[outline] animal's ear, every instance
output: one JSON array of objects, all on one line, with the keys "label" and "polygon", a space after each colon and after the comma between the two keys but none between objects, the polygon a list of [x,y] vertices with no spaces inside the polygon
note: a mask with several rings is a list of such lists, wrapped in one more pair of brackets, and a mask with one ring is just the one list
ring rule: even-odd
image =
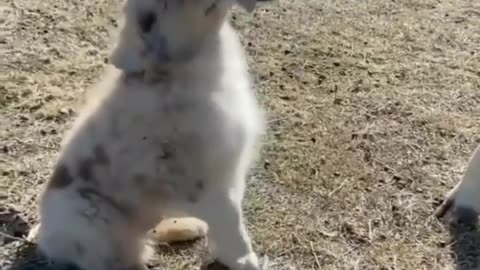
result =
[{"label": "animal's ear", "polygon": [[258,0],[236,0],[237,3],[247,11],[249,12],[253,12],[254,8],[255,10],[256,2]]}]

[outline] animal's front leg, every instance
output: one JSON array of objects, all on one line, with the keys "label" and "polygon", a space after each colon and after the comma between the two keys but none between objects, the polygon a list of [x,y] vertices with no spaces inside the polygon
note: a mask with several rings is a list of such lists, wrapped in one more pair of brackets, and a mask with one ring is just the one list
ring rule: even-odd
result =
[{"label": "animal's front leg", "polygon": [[209,194],[205,201],[200,204],[197,214],[208,223],[209,227],[208,238],[208,244],[214,258],[226,266],[231,270],[259,270],[259,264],[258,259],[252,248],[251,241],[246,230],[242,214],[240,198],[233,198],[226,192],[213,195]]},{"label": "animal's front leg", "polygon": [[480,146],[478,146],[470,160],[467,166],[467,168],[462,180],[447,194],[445,200],[438,208],[434,214],[441,219],[449,213],[458,219],[468,219],[475,218],[480,212]]}]

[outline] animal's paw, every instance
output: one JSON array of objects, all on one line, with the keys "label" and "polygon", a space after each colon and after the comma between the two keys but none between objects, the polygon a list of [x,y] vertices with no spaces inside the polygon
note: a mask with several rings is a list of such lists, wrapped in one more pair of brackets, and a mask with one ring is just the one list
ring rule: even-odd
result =
[{"label": "animal's paw", "polygon": [[435,212],[435,215],[439,218],[447,218],[450,220],[459,221],[462,223],[476,223],[480,209],[480,146],[478,146],[471,158],[468,164],[464,175],[462,179],[453,189],[449,191],[443,203],[439,206]]},{"label": "animal's paw", "polygon": [[30,230],[26,238],[26,240],[33,243],[37,242],[38,238],[38,235],[40,227],[40,223],[39,223],[35,225],[34,224]]},{"label": "animal's paw", "polygon": [[217,260],[202,264],[200,270],[230,270],[228,267],[218,261],[215,261]]},{"label": "animal's paw", "polygon": [[239,260],[239,270],[258,270],[262,269],[260,267],[259,260],[256,254],[252,252],[250,254]]},{"label": "animal's paw", "polygon": [[205,264],[201,267],[201,270],[259,270],[263,269],[260,266],[258,258],[255,253],[251,253],[235,262],[220,262],[219,260],[215,260],[212,262]]},{"label": "animal's paw", "polygon": [[472,207],[468,205],[457,204],[454,198],[447,197],[443,203],[436,209],[435,214],[439,219],[443,219],[451,222],[458,223],[473,224],[477,222],[478,216],[478,212]]},{"label": "animal's paw", "polygon": [[161,242],[169,243],[194,240],[203,237],[207,234],[208,229],[208,225],[203,221],[199,219],[191,217],[185,217],[183,218],[168,218],[163,220],[150,232],[153,240]]},{"label": "animal's paw", "polygon": [[476,223],[478,218],[478,210],[480,207],[478,200],[478,194],[473,195],[471,191],[466,190],[462,190],[463,187],[462,188],[461,183],[449,192],[440,206],[436,208],[435,215],[438,219],[443,219],[457,223],[460,222],[460,223],[471,224]]}]

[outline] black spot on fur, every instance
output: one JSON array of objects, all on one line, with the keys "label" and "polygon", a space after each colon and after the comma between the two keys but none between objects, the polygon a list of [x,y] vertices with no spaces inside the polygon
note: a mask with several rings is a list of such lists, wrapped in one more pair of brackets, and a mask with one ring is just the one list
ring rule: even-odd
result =
[{"label": "black spot on fur", "polygon": [[97,180],[94,178],[93,171],[94,164],[93,160],[89,159],[82,160],[79,166],[78,174],[84,181],[89,182],[94,182]]},{"label": "black spot on fur", "polygon": [[109,165],[110,161],[108,156],[105,150],[102,146],[98,145],[94,147],[95,162],[102,165]]},{"label": "black spot on fur", "polygon": [[81,244],[77,242],[77,243],[74,244],[74,247],[76,252],[79,256],[83,256],[85,253],[85,249]]},{"label": "black spot on fur", "polygon": [[198,202],[198,196],[197,198],[196,194],[189,194],[187,197],[188,202],[193,203],[191,204],[196,203]]},{"label": "black spot on fur", "polygon": [[146,183],[146,176],[141,174],[137,174],[139,175],[135,175],[133,178],[135,184],[141,187],[145,185]]},{"label": "black spot on fur", "polygon": [[217,7],[217,3],[216,1],[210,5],[205,11],[205,16],[207,16],[213,12]]},{"label": "black spot on fur", "polygon": [[173,157],[173,153],[172,152],[164,151],[160,156],[159,154],[159,158],[162,159],[166,160],[167,159],[171,159]]},{"label": "black spot on fur", "polygon": [[169,144],[167,143],[163,143],[161,147],[162,153],[157,157],[160,159],[167,160],[165,159],[170,159],[174,157],[174,151],[173,147]]},{"label": "black spot on fur", "polygon": [[145,13],[140,15],[138,23],[140,28],[143,33],[147,33],[151,31],[157,19],[155,13],[151,12],[147,12]]},{"label": "black spot on fur", "polygon": [[130,219],[133,213],[130,207],[129,206],[116,201],[115,199],[109,196],[102,193],[96,189],[94,188],[84,187],[86,188],[79,188],[77,191],[80,196],[81,197],[86,200],[92,201],[92,203],[96,199],[97,199],[101,200],[104,204],[108,205],[119,212],[120,213],[125,217]]},{"label": "black spot on fur", "polygon": [[48,188],[58,189],[62,189],[70,185],[74,180],[70,173],[65,165],[59,165],[55,170],[48,184]]},{"label": "black spot on fur", "polygon": [[79,167],[78,174],[84,181],[91,182],[97,182],[97,179],[95,177],[95,166],[102,166],[106,167],[110,164],[110,160],[105,150],[102,146],[96,145],[93,150],[94,154],[94,158],[88,158],[80,162]]},{"label": "black spot on fur", "polygon": [[478,218],[478,214],[474,209],[466,207],[457,207],[454,212],[454,215],[456,223],[469,226],[473,226],[477,224]]},{"label": "black spot on fur", "polygon": [[204,183],[200,178],[198,181],[197,179],[196,185],[195,183],[197,189],[200,190],[204,190],[205,186],[204,187]]}]

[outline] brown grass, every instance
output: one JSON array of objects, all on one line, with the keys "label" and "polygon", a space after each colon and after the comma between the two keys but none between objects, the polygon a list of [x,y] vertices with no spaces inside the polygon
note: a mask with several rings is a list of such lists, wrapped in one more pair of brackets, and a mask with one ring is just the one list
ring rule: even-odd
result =
[{"label": "brown grass", "polygon": [[[269,258],[271,269],[345,269],[455,269],[473,269],[478,263],[478,251],[459,252],[459,245],[479,238],[453,241],[444,226],[430,215],[447,190],[459,181],[467,160],[480,140],[480,0],[279,0],[264,4],[251,16],[237,11],[231,19],[244,37],[259,96],[269,115],[269,130],[262,158],[250,184],[245,206],[250,230],[258,253]],[[63,133],[73,118],[77,101],[98,76],[107,55],[108,31],[115,23],[113,11],[118,8],[118,1],[108,0],[83,1],[23,0],[7,0],[6,5],[16,11],[5,18],[12,33],[1,40],[3,63],[0,84],[0,162],[1,180],[8,194],[7,203],[16,207],[30,224],[36,219],[35,207],[40,185],[47,179]],[[199,263],[199,256],[188,247],[162,253],[160,259],[171,269],[192,269],[190,262]]]}]

